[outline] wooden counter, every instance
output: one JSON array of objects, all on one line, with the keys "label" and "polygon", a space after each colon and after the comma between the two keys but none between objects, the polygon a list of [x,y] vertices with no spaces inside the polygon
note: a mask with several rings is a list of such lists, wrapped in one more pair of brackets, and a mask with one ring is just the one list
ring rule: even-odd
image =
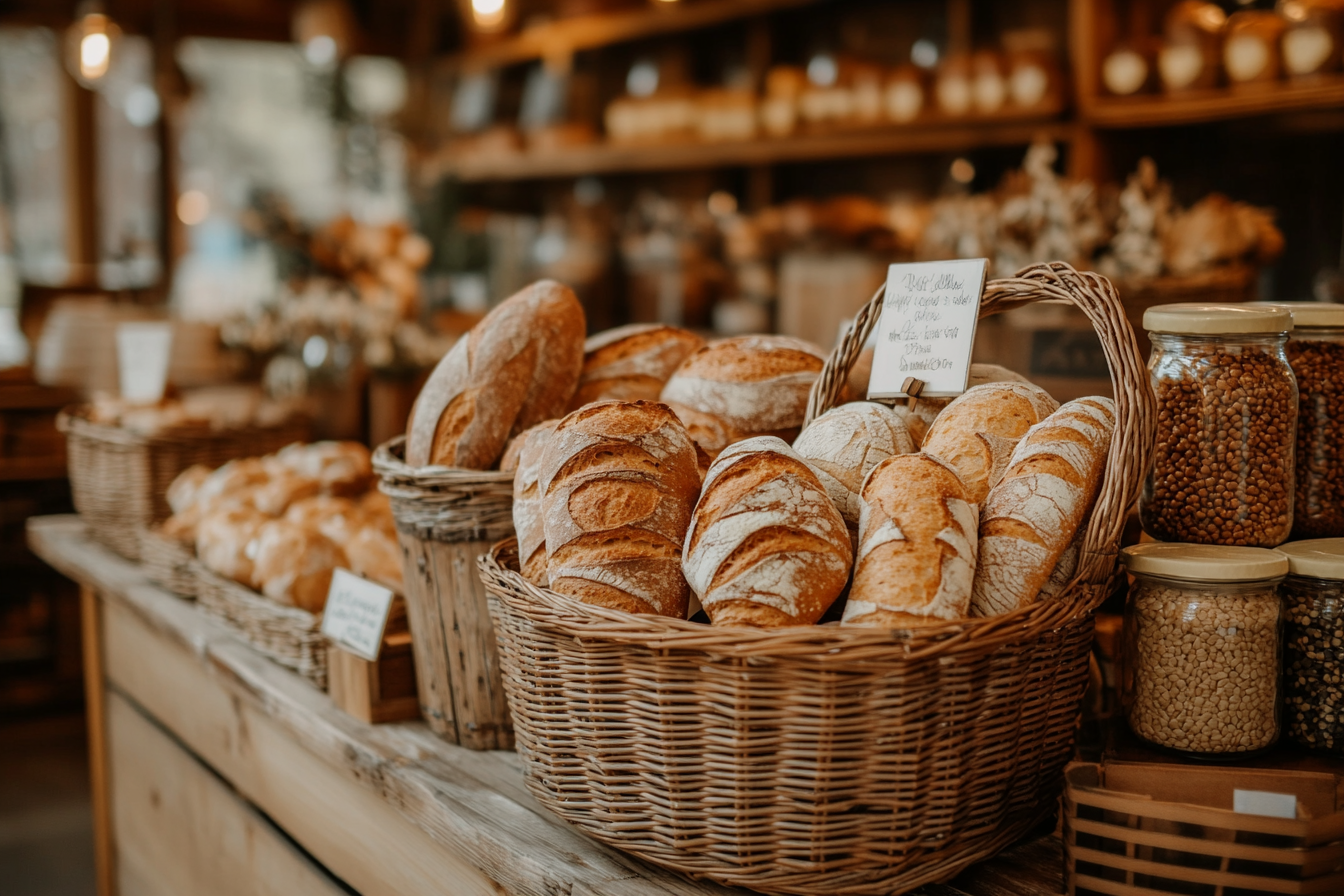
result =
[{"label": "wooden counter", "polygon": [[[102,894],[341,894],[349,888],[369,896],[501,896],[658,896],[742,893],[667,872],[592,842],[541,807],[526,791],[519,759],[511,752],[474,752],[443,743],[420,722],[370,726],[345,715],[309,683],[261,656],[194,606],[148,582],[141,568],[89,539],[77,516],[31,518],[28,539],[36,554],[82,585],[95,815]],[[1062,891],[1059,840],[1047,834],[964,874],[951,884],[925,887],[926,896],[1034,896]]]}]

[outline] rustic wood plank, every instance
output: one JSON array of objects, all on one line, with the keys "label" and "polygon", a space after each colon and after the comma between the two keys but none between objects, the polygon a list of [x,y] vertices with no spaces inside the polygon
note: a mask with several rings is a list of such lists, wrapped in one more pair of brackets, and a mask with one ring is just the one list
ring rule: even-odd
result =
[{"label": "rustic wood plank", "polygon": [[1176,95],[1150,94],[1128,97],[1098,95],[1081,105],[1082,118],[1099,128],[1134,128],[1184,125],[1293,112],[1336,109],[1344,106],[1344,75],[1324,75],[1304,83],[1286,81],[1189,91]]},{"label": "rustic wood plank", "polygon": [[110,808],[106,727],[106,701],[100,604],[93,589],[87,585],[80,585],[80,595],[87,724],[89,747],[91,802],[94,826],[94,844],[96,879],[99,896],[113,896],[117,895],[114,838]]},{"label": "rustic wood plank", "polygon": [[108,699],[108,753],[115,783],[112,810],[119,837],[117,871],[122,891],[147,896],[173,896],[190,893],[199,896],[342,896],[347,891],[210,771],[122,697],[113,692]]}]

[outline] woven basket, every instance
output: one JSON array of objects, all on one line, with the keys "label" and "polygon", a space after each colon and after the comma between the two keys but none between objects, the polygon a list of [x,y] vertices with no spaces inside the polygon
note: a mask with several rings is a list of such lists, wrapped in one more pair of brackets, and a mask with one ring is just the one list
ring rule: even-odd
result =
[{"label": "woven basket", "polygon": [[185,469],[198,463],[215,468],[234,458],[268,453],[308,436],[307,421],[293,421],[277,427],[252,427],[218,430],[201,427],[172,428],[144,434],[89,420],[84,405],[65,410],[58,418],[58,425],[67,435],[69,473],[74,504],[94,537],[128,559],[140,560],[140,531],[171,516],[165,496],[169,484]]},{"label": "woven basket", "polygon": [[512,532],[512,473],[432,467],[414,468],[404,462],[404,439],[400,436],[375,450],[373,463],[382,491],[389,496],[403,554],[403,568],[421,711],[430,728],[446,740],[474,749],[510,749],[513,745],[512,724],[501,679],[495,636],[487,605],[487,596],[476,567],[476,559],[495,541]]},{"label": "woven basket", "polygon": [[152,581],[185,598],[194,599],[197,592],[197,582],[194,570],[195,553],[192,546],[176,539],[164,536],[156,526],[139,530],[140,559],[147,577]]},{"label": "woven basket", "polygon": [[[1074,302],[1092,318],[1110,359],[1117,399],[1117,427],[1100,496],[1088,526],[1079,574],[1058,600],[1035,603],[1008,615],[894,631],[826,626],[763,630],[711,626],[590,606],[530,584],[517,573],[516,542],[504,541],[482,559],[518,743],[530,789],[547,807],[601,841],[674,870],[772,894],[888,894],[951,878],[963,868],[997,853],[1054,811],[1087,680],[1094,611],[1111,590],[1124,514],[1133,502],[1153,444],[1154,402],[1144,367],[1115,291],[1105,279],[1058,264],[1036,266],[986,287],[982,315],[1040,300]],[[812,392],[809,420],[831,406],[880,311],[879,291],[828,361]]]},{"label": "woven basket", "polygon": [[217,575],[196,561],[191,567],[197,586],[197,604],[208,613],[236,629],[249,644],[265,656],[303,676],[324,692],[327,687],[327,657],[325,640],[320,631],[321,617],[296,607],[281,605],[238,583]]}]

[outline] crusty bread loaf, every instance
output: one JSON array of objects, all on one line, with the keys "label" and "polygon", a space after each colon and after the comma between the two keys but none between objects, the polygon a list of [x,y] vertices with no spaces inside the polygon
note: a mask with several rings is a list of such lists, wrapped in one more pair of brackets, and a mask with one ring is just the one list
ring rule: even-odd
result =
[{"label": "crusty bread loaf", "polygon": [[211,468],[199,463],[188,468],[178,475],[169,486],[165,496],[168,504],[174,514],[181,514],[193,505],[202,486],[212,473]]},{"label": "crusty bread loaf", "polygon": [[685,619],[689,589],[681,571],[681,548],[700,483],[694,445],[686,429],[666,405],[641,401],[629,403],[612,401],[590,404],[564,418],[544,446],[540,476],[549,587],[589,603],[641,613],[652,613]]},{"label": "crusty bread loaf", "polygon": [[520,570],[523,576],[535,584],[542,586],[547,584],[547,564],[546,541],[542,510],[542,495],[540,487],[541,462],[547,443],[561,421],[552,419],[530,429],[515,438],[520,444],[513,486],[514,499],[512,513],[518,543]]},{"label": "crusty bread loaf", "polygon": [[811,466],[777,437],[755,437],[727,447],[710,467],[686,540],[682,569],[713,624],[736,624],[765,627],[815,624],[841,593],[848,579],[853,553],[846,524]]},{"label": "crusty bread loaf", "polygon": [[253,576],[256,586],[264,595],[278,603],[295,606],[313,613],[321,613],[325,605],[334,568],[347,566],[347,560],[341,548],[314,528],[296,525],[283,520],[270,520],[260,527],[248,550],[254,562]]},{"label": "crusty bread loaf", "polygon": [[[197,489],[193,503],[198,507],[203,515],[229,504],[242,503],[240,497],[245,490],[265,483],[271,478],[266,466],[260,458],[246,458],[229,461],[210,474]],[[250,505],[250,495],[246,500]]]},{"label": "crusty bread loaf", "polygon": [[392,513],[389,496],[376,489],[372,489],[359,499],[358,506],[364,517],[366,525],[378,528],[390,537],[396,539],[395,519]]},{"label": "crusty bread loaf", "polygon": [[860,515],[860,494],[864,482],[871,470],[890,456],[910,453],[915,450],[906,422],[908,413],[904,407],[893,409],[877,403],[862,401],[841,405],[816,418],[800,435],[793,445],[794,450],[812,466],[845,520],[852,537],[857,534]]},{"label": "crusty bread loaf", "polygon": [[339,545],[344,546],[354,534],[366,525],[365,514],[358,504],[347,498],[324,495],[318,495],[297,501],[290,505],[283,516],[285,520],[296,525],[314,528]]},{"label": "crusty bread loaf", "polygon": [[449,351],[432,372],[414,406],[408,426],[405,461],[412,466],[431,464],[482,470],[495,466],[510,436],[562,413],[573,394],[583,362],[584,314],[572,290],[553,281],[539,281],[501,303]]},{"label": "crusty bread loaf", "polygon": [[[955,399],[945,397],[941,398],[919,398],[912,412],[911,427],[912,435],[916,436],[916,447],[921,446],[928,430],[939,414]],[[973,363],[970,368],[967,387],[968,391],[975,387],[991,383],[1012,382],[1024,383],[1035,386],[1026,377],[1009,369],[995,364]]]},{"label": "crusty bread loaf", "polygon": [[251,587],[257,587],[254,575],[254,559],[248,548],[262,526],[270,520],[266,515],[250,506],[230,505],[203,514],[197,529],[197,554],[200,561],[206,568],[220,575]]},{"label": "crusty bread loaf", "polygon": [[159,534],[165,538],[172,539],[194,550],[200,518],[200,513],[198,507],[192,506],[179,513],[175,513],[163,522],[158,528]]},{"label": "crusty bread loaf", "polygon": [[957,470],[967,487],[969,500],[980,505],[1003,474],[1014,447],[1027,431],[1057,409],[1058,405],[1045,391],[1031,384],[1017,383],[992,383],[974,387],[950,403],[939,415],[924,437],[922,451],[942,458]]},{"label": "crusty bread loaf", "polygon": [[712,458],[729,443],[760,435],[774,435],[790,442],[796,437],[804,418],[811,388],[827,358],[819,348],[803,340],[784,336],[745,336],[714,341],[691,354],[666,384],[660,397],[674,408],[702,447]]},{"label": "crusty bread loaf", "polygon": [[862,517],[854,580],[842,621],[846,625],[905,627],[967,617],[976,563],[977,508],[968,499],[966,487],[953,467],[940,459],[925,453],[889,457],[874,469],[862,488]]},{"label": "crusty bread loaf", "polygon": [[578,386],[569,406],[570,411],[599,400],[658,400],[664,384],[687,357],[704,344],[704,339],[689,331],[665,324],[645,323],[615,328],[594,335],[585,342],[585,358]]},{"label": "crusty bread loaf", "polygon": [[404,593],[404,580],[401,553],[396,539],[378,528],[370,526],[357,530],[342,546],[350,570],[359,576],[382,585],[398,593]]},{"label": "crusty bread loaf", "polygon": [[267,481],[253,488],[250,497],[251,502],[256,508],[269,516],[282,516],[293,503],[321,494],[321,484],[318,480],[309,478],[292,472],[282,470]]},{"label": "crusty bread loaf", "polygon": [[373,481],[370,451],[358,442],[342,441],[323,441],[308,444],[293,444],[283,448],[273,456],[274,463],[301,476],[319,482],[323,493],[345,497],[356,497],[367,491]]},{"label": "crusty bread loaf", "polygon": [[1002,481],[992,489],[981,511],[979,559],[972,600],[972,614],[979,616],[1001,615],[1033,602],[1071,543],[1097,495],[1115,422],[1114,403],[1108,398],[1092,397],[1070,401],[1030,431],[1017,445]]}]

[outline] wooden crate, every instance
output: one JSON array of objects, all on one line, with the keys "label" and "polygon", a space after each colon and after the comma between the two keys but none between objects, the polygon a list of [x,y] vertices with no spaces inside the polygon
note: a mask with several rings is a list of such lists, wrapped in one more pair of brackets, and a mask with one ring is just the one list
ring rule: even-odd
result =
[{"label": "wooden crate", "polygon": [[371,662],[334,645],[328,646],[328,691],[334,703],[345,712],[367,723],[376,724],[417,719],[421,713],[419,702],[411,635],[408,626],[404,599],[397,598],[386,628],[378,660]]},{"label": "wooden crate", "polygon": [[[1067,768],[1063,823],[1066,891],[1071,896],[1157,896],[1176,893],[1185,896],[1243,896],[1250,893],[1335,894],[1344,892],[1344,779],[1335,774],[1289,770],[1265,770],[1235,767],[1174,765],[1112,761],[1100,764],[1074,763]],[[1235,789],[1296,796],[1298,818],[1282,818],[1233,812]]]}]

